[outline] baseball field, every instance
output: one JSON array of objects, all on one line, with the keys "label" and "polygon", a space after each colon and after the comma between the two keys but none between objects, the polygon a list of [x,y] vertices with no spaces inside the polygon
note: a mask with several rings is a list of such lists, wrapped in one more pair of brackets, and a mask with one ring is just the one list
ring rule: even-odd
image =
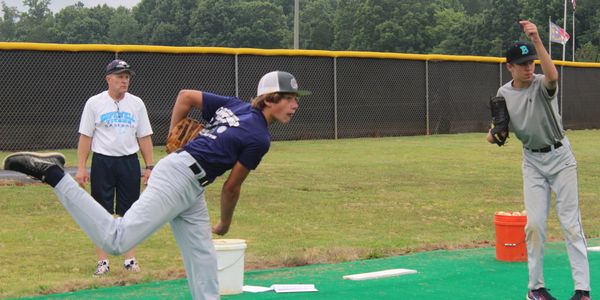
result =
[{"label": "baseball field", "polygon": [[[243,187],[231,231],[225,237],[247,239],[246,259],[247,284],[265,285],[274,279],[289,278],[296,282],[321,284],[320,296],[329,299],[366,299],[358,291],[378,293],[385,299],[403,299],[402,295],[418,295],[419,291],[437,290],[443,281],[452,292],[448,295],[478,295],[472,290],[489,288],[480,284],[486,278],[497,281],[491,287],[500,292],[483,295],[515,295],[516,300],[524,297],[526,287],[527,269],[525,263],[503,263],[494,260],[495,238],[493,216],[495,211],[522,211],[521,143],[513,137],[505,147],[487,144],[482,133],[388,138],[275,142],[258,169],[251,173]],[[167,225],[140,245],[136,255],[142,267],[142,273],[130,274],[121,269],[122,258],[111,257],[111,274],[100,279],[91,276],[95,266],[94,246],[60,205],[50,188],[42,184],[22,184],[6,180],[0,186],[0,297],[9,298],[61,293],[84,289],[111,288],[85,292],[76,297],[116,299],[118,293],[149,293],[148,298],[158,297],[154,289],[167,286],[180,291],[165,298],[183,299],[187,294],[181,258]],[[568,131],[578,163],[581,212],[586,235],[593,243],[600,244],[599,198],[600,194],[600,136],[597,130]],[[569,269],[558,222],[552,209],[548,225],[549,246],[546,267],[548,281],[559,282],[557,289],[571,288]],[[359,283],[338,280],[342,275],[390,268],[410,268],[420,270],[419,274]],[[217,217],[222,178],[207,188],[207,200],[212,220]],[[244,294],[231,299],[303,298],[301,294],[283,296],[272,294]],[[597,255],[591,253],[592,288],[600,288],[593,271],[599,268]],[[76,151],[70,149],[62,151],[67,157],[67,166],[76,166]],[[166,154],[161,147],[155,147],[155,161]],[[427,278],[428,269],[448,275]],[[337,292],[327,294],[328,286],[338,286]],[[559,290],[557,296],[567,297],[569,291]],[[68,297],[59,294],[50,298]]]}]

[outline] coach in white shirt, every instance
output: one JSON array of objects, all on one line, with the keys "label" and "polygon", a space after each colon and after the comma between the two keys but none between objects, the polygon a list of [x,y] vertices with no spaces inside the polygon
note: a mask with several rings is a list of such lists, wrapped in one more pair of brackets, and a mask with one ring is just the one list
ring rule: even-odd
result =
[{"label": "coach in white shirt", "polygon": [[[151,136],[153,132],[149,120],[147,111],[142,99],[127,92],[134,73],[126,62],[121,60],[114,60],[106,66],[106,79],[108,86],[108,90],[92,97],[87,100],[82,115],[79,130],[80,135],[78,147],[78,170],[75,178],[82,187],[89,181],[91,185],[91,194],[109,213],[123,216],[135,201],[139,198],[141,185],[140,181],[141,171],[137,153],[140,149],[145,163],[143,180],[146,185],[153,166],[153,146]],[[108,254],[96,245],[98,261],[94,275],[99,276],[110,272]],[[130,249],[125,255],[124,267],[128,270],[137,272],[141,269],[134,256],[134,249]],[[89,174],[86,165],[90,150],[93,151],[91,169]]]}]

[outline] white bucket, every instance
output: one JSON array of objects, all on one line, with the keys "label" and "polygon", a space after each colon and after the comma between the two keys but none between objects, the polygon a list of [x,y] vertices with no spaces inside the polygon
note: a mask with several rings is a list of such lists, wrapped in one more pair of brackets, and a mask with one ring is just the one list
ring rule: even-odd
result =
[{"label": "white bucket", "polygon": [[219,290],[220,295],[226,295],[239,294],[243,292],[244,266],[244,262],[245,250],[247,247],[245,240],[239,239],[217,239],[213,241],[217,256]]}]

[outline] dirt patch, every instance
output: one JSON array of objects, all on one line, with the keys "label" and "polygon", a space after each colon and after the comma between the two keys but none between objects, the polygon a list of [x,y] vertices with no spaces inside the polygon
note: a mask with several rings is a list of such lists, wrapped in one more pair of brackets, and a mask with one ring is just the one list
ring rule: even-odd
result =
[{"label": "dirt patch", "polygon": [[184,278],[186,277],[184,268],[170,268],[160,271],[152,271],[144,270],[139,273],[133,273],[123,270],[111,271],[108,275],[96,278],[83,280],[73,280],[56,287],[45,289],[39,293],[43,295],[59,294],[87,289],[104,287],[125,286],[149,282],[172,280]]},{"label": "dirt patch", "polygon": [[9,179],[0,179],[0,186],[23,186],[32,183],[28,183],[21,181]]},{"label": "dirt patch", "polygon": [[361,249],[340,247],[328,249],[308,249],[302,253],[297,255],[288,255],[271,260],[267,260],[256,257],[251,254],[246,255],[245,267],[246,271],[251,270],[258,270],[311,265],[316,264],[337,263],[361,260],[383,258],[437,250],[453,250],[494,247],[496,241],[473,241],[469,243],[455,245],[443,244],[426,244],[422,246],[413,248],[389,249],[385,250],[379,249]]}]

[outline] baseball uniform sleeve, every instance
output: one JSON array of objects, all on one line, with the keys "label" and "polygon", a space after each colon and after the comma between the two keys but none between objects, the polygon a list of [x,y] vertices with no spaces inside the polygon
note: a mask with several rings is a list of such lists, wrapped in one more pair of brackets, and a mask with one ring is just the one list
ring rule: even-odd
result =
[{"label": "baseball uniform sleeve", "polygon": [[253,142],[245,146],[238,159],[240,163],[246,167],[247,169],[252,170],[256,169],[261,161],[263,156],[268,152],[270,146],[270,142]]},{"label": "baseball uniform sleeve", "polygon": [[141,103],[139,117],[139,122],[137,130],[136,135],[139,138],[147,136],[153,134],[153,133],[149,119],[148,113],[144,103],[142,101]]},{"label": "baseball uniform sleeve", "polygon": [[93,105],[92,103],[89,99],[86,103],[81,117],[79,129],[79,133],[87,136],[92,137],[95,129],[95,116],[93,110]]},{"label": "baseball uniform sleeve", "polygon": [[222,107],[227,107],[235,105],[240,103],[241,101],[234,97],[227,97],[214,94],[206,92],[203,92],[202,103],[202,118],[207,121],[210,121],[214,116],[217,110]]},{"label": "baseball uniform sleeve", "polygon": [[559,90],[558,84],[552,95],[549,94],[549,92],[545,86],[544,87],[543,81],[545,77],[545,75],[541,75],[536,77],[536,84],[539,84],[538,90],[542,97],[544,99],[548,101],[552,100],[558,93],[558,88]]}]

